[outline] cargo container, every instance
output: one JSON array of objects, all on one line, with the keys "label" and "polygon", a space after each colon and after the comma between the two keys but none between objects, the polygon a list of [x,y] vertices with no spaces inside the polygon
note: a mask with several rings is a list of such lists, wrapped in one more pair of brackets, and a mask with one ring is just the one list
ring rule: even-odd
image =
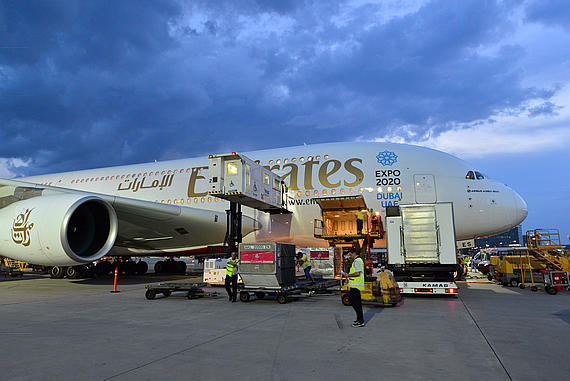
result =
[{"label": "cargo container", "polygon": [[281,289],[294,288],[296,281],[296,272],[295,267],[296,261],[295,254],[295,245],[289,244],[271,242],[269,243],[240,243],[239,248],[239,260],[240,258],[239,272],[243,280],[245,289],[250,288]]},{"label": "cargo container", "polygon": [[306,249],[307,257],[311,264],[311,275],[315,277],[319,277],[327,279],[332,279],[340,276],[341,265],[342,261],[342,247],[310,247]]}]

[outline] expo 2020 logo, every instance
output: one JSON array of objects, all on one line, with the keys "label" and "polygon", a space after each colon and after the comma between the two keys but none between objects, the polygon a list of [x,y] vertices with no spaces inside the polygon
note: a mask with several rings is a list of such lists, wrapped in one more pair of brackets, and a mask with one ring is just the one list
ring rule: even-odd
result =
[{"label": "expo 2020 logo", "polygon": [[385,150],[387,151],[380,152],[376,157],[378,161],[378,163],[382,164],[384,166],[390,166],[397,162],[398,156],[393,152],[389,151]]}]

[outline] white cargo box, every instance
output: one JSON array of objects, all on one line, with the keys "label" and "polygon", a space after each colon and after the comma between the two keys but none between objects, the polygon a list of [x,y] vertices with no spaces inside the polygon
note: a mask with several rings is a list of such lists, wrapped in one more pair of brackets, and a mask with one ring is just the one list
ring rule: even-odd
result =
[{"label": "white cargo box", "polygon": [[456,265],[456,245],[452,203],[436,203],[434,204],[399,205],[400,216],[387,216],[387,231],[388,263],[395,265],[413,265],[423,264]]},{"label": "white cargo box", "polygon": [[278,213],[287,212],[285,208],[285,193],[284,184],[281,177],[245,156],[235,153],[209,156],[208,179],[208,193],[249,207],[268,212]]},{"label": "white cargo box", "polygon": [[340,275],[340,270],[342,258],[342,247],[311,247],[306,249],[307,257],[311,264],[311,274],[320,277],[333,279],[335,276]]},{"label": "white cargo box", "polygon": [[[222,259],[205,259],[204,263],[203,282],[208,283],[211,285],[225,285],[226,269],[226,265],[230,258]],[[238,274],[238,283],[242,282],[241,278]],[[239,265],[238,267],[238,273],[239,271]]]}]

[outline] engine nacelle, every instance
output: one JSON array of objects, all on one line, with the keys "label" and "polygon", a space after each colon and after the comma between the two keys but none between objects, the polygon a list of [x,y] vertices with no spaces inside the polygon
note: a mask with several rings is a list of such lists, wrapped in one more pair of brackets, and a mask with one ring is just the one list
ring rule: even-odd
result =
[{"label": "engine nacelle", "polygon": [[118,221],[115,211],[108,202],[98,197],[78,194],[56,194],[36,197],[16,202],[0,209],[0,255],[38,265],[54,265],[65,266],[91,262],[99,259],[107,254],[114,244],[118,229]]}]

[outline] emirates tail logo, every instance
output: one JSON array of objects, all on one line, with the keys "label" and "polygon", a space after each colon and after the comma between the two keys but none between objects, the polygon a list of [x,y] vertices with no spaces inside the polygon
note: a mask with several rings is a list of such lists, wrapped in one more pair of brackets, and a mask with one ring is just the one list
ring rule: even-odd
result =
[{"label": "emirates tail logo", "polygon": [[12,239],[16,244],[20,244],[26,247],[30,245],[30,231],[34,225],[33,223],[29,222],[29,218],[31,213],[33,209],[26,209],[23,213],[17,215],[13,222],[11,229],[12,233]]}]

